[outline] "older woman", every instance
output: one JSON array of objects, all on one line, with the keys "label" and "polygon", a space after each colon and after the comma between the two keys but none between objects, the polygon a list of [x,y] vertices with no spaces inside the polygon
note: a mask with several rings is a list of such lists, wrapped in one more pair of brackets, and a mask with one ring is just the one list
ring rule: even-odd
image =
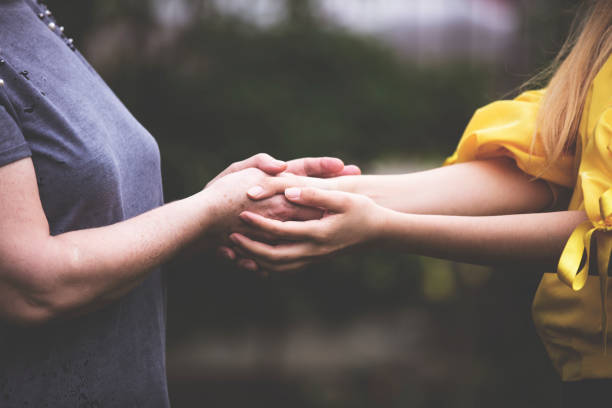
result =
[{"label": "older woman", "polygon": [[231,230],[243,230],[237,214],[246,208],[279,217],[307,219],[322,213],[293,206],[280,197],[254,206],[243,194],[244,189],[261,181],[265,173],[276,174],[285,170],[318,176],[358,173],[355,167],[344,168],[339,159],[305,159],[284,163],[262,154],[231,166],[203,190],[186,199],[163,205],[159,150],[153,137],[137,122],[77,50],[74,43],[46,7],[33,0],[0,1],[0,319],[0,407],[167,407],[168,399],[165,372],[165,284],[159,265],[188,246],[203,248],[223,241]]}]

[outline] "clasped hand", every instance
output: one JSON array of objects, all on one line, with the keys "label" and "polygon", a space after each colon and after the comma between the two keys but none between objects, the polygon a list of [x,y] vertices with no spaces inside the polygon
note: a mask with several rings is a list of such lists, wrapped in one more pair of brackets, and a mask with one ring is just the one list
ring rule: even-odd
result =
[{"label": "clasped hand", "polygon": [[[380,223],[383,213],[378,206],[367,196],[337,191],[337,178],[316,178],[311,176],[322,176],[321,172],[294,171],[308,177],[297,175],[289,169],[275,177],[267,176],[247,181],[253,183],[246,188],[247,183],[241,183],[251,202],[240,211],[240,224],[233,223],[229,239],[233,245],[231,249],[227,247],[221,248],[221,254],[245,269],[276,272],[298,269],[312,262],[355,246],[372,240],[377,229],[375,224]],[[352,169],[337,172],[334,176],[355,175],[360,173]],[[243,174],[241,180],[246,181]],[[316,161],[321,159],[307,159]]]},{"label": "clasped hand", "polygon": [[[294,204],[281,195],[268,192],[261,194],[257,200],[250,200],[245,193],[249,189],[251,198],[263,192],[262,187],[252,187],[276,185],[270,180],[282,180],[286,183],[297,175],[310,176],[317,180],[345,175],[357,175],[361,173],[357,166],[345,166],[341,160],[334,158],[306,158],[293,160],[285,163],[274,159],[267,154],[259,154],[241,162],[234,163],[210,182],[199,195],[208,203],[207,207],[212,221],[198,245],[210,246],[212,242],[223,245],[218,252],[230,259],[237,259],[236,251],[228,247],[232,244],[228,239],[231,233],[237,233],[272,245],[279,242],[277,237],[240,220],[239,214],[245,211],[271,219],[285,221],[301,221],[319,219],[324,215],[322,209]],[[253,262],[245,259],[241,256],[238,260],[240,265],[255,269]]]}]

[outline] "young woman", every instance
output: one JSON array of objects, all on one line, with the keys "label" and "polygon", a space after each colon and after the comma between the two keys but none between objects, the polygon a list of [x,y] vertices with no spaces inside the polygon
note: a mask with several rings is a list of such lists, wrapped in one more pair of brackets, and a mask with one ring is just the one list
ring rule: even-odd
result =
[{"label": "young woman", "polygon": [[0,407],[168,407],[165,368],[165,286],[160,264],[188,247],[203,248],[224,240],[231,229],[242,228],[237,214],[248,207],[278,217],[307,218],[321,215],[321,211],[288,206],[282,196],[253,207],[243,191],[264,178],[264,171],[273,174],[286,170],[306,174],[326,176],[359,172],[354,168],[346,168],[338,159],[307,159],[283,163],[262,154],[231,166],[203,190],[183,200],[163,205],[159,151],[154,139],[127,110],[78,51],[48,9],[35,0],[8,0],[0,2]]},{"label": "young woman", "polygon": [[[612,243],[612,130],[612,2],[608,0],[591,1],[589,13],[574,36],[570,37],[556,61],[558,66],[545,91],[528,91],[511,101],[498,101],[478,110],[469,124],[456,150],[442,168],[407,175],[346,177],[332,180],[312,180],[288,176],[270,179],[248,191],[252,199],[266,198],[280,191],[293,203],[326,209],[329,213],[320,220],[301,222],[279,222],[246,211],[240,216],[246,223],[275,237],[279,244],[269,245],[235,232],[231,238],[244,257],[239,261],[246,268],[280,271],[297,268],[309,262],[355,246],[376,243],[419,254],[475,263],[526,263],[540,265],[544,273],[533,304],[534,320],[548,352],[564,383],[565,398],[571,405],[572,395],[580,395],[584,387],[612,390],[612,383],[593,383],[594,379],[612,379],[612,356],[607,354],[608,328],[607,273]],[[581,398],[583,402],[594,394],[590,388]],[[587,278],[590,268],[601,276]]]}]

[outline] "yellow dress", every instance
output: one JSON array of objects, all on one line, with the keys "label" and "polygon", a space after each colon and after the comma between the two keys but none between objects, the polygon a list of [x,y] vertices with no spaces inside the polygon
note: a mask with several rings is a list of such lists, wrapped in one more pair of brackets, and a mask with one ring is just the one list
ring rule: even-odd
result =
[{"label": "yellow dress", "polygon": [[[532,156],[530,150],[539,103],[545,91],[528,91],[511,101],[498,101],[477,110],[464,133],[454,154],[446,160],[446,164],[503,156],[514,159],[518,167],[527,173],[542,178],[554,186],[558,185],[574,189],[568,210],[585,210],[590,220],[577,228],[568,241],[561,257],[558,272],[544,273],[535,296],[532,309],[534,321],[539,334],[555,367],[564,381],[599,378],[612,378],[612,352],[608,353],[610,335],[607,320],[612,302],[609,298],[611,280],[607,280],[607,266],[612,246],[612,57],[610,57],[599,72],[590,87],[581,121],[575,157],[565,156],[547,168],[541,146],[536,145]],[[588,255],[593,255],[589,267],[599,275],[587,275],[589,268]],[[584,251],[587,260],[585,268],[580,269]],[[590,242],[597,251],[589,254]]]}]

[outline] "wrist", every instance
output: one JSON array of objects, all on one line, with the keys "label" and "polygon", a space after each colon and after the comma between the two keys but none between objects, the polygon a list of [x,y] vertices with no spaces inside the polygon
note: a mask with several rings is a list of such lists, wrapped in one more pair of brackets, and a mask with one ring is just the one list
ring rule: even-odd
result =
[{"label": "wrist", "polygon": [[329,189],[351,193],[359,193],[357,190],[357,180],[359,176],[341,176],[336,178],[326,179],[330,185]]},{"label": "wrist", "polygon": [[387,209],[371,201],[372,205],[363,212],[367,215],[364,220],[365,235],[362,243],[367,243],[378,244],[385,241],[387,236],[389,233],[389,227],[393,222],[393,211]]},{"label": "wrist", "polygon": [[385,246],[392,246],[400,240],[405,243],[409,240],[409,235],[416,231],[416,220],[420,215],[401,213],[388,208],[377,205],[379,210],[373,213],[375,224],[372,229],[373,233],[372,240]]},{"label": "wrist", "polygon": [[196,226],[199,236],[203,239],[209,237],[214,231],[216,222],[220,217],[220,212],[221,206],[219,194],[217,194],[211,189],[205,189],[185,199],[184,198],[185,204],[189,208],[189,212],[194,215],[193,221]]}]

